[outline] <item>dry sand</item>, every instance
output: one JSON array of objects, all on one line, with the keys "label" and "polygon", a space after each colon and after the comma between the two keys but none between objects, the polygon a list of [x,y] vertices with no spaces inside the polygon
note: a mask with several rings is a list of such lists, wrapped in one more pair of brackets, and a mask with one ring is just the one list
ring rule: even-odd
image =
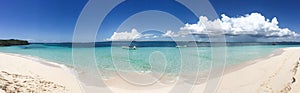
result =
[{"label": "dry sand", "polygon": [[[2,89],[2,92],[5,91],[8,93],[81,93],[81,88],[75,76],[76,75],[71,74],[64,66],[55,64],[49,65],[45,65],[45,63],[36,62],[36,60],[31,60],[27,58],[19,57],[14,55],[8,54],[0,53],[0,89]],[[47,63],[50,64],[52,63]]]},{"label": "dry sand", "polygon": [[[285,48],[281,54],[264,59],[260,60],[257,62],[243,67],[231,72],[224,75],[218,85],[217,93],[300,93],[300,52],[300,48]],[[5,91],[10,90],[17,90],[13,87],[18,87],[18,90],[26,91],[27,89],[30,90],[38,92],[36,93],[45,92],[51,92],[58,93],[56,92],[78,93],[82,93],[80,86],[76,77],[63,67],[59,66],[60,67],[55,66],[47,65],[20,57],[10,55],[2,53],[0,53],[0,84],[3,90],[3,84],[8,84]],[[190,87],[191,83],[179,82],[174,81],[174,79],[166,79],[172,81],[168,82],[160,83],[159,82],[151,86],[136,86],[124,81],[123,79],[117,77],[105,80],[106,87],[97,88],[91,86],[90,89],[96,89],[94,90],[88,90],[94,92],[102,88],[107,88],[111,89],[114,93],[166,93],[173,89],[174,89],[173,85],[175,84],[179,85],[176,88],[179,90],[174,93],[181,93],[180,88],[186,87]],[[194,93],[202,93],[206,87],[207,83],[203,83],[201,84],[195,85],[192,91]],[[31,88],[29,84],[36,85]],[[23,84],[22,81],[27,81]],[[97,91],[101,93],[103,91]],[[51,87],[44,87],[49,86]]]},{"label": "dry sand", "polygon": [[271,57],[267,59],[261,60],[258,62],[254,64],[228,74],[224,75],[222,81],[218,90],[218,93],[300,93],[300,89],[299,86],[300,82],[300,78],[296,76],[300,74],[299,68],[300,48],[285,48],[283,53],[279,55]]}]

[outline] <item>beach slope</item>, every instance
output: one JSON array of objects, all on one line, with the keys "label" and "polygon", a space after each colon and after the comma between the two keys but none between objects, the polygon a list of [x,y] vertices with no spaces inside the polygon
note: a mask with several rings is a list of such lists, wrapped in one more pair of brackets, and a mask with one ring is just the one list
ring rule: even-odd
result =
[{"label": "beach slope", "polygon": [[300,85],[299,87],[300,81],[300,64],[299,66],[300,58],[300,49],[299,47],[295,48],[284,48],[282,53],[278,55],[259,60],[259,61],[251,65],[247,66],[246,67],[225,75],[224,76],[220,84],[218,91],[218,93],[300,93]]},{"label": "beach slope", "polygon": [[35,59],[36,60],[25,58],[26,57],[17,56],[12,54],[0,53],[0,88],[2,92],[4,91],[8,93],[13,93],[17,92],[26,93],[81,93],[81,89],[75,76],[68,71],[68,69],[62,65],[47,63],[39,62]]}]

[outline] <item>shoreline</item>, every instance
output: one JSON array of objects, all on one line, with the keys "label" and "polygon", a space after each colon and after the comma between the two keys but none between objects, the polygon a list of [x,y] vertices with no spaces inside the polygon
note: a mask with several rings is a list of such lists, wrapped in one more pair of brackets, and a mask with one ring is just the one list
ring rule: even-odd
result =
[{"label": "shoreline", "polygon": [[278,48],[280,49],[276,49],[270,54],[259,57],[259,58],[247,61],[237,64],[233,65],[225,66],[225,67],[224,71],[225,70],[223,75],[225,75],[236,71],[244,68],[248,66],[254,65],[255,64],[259,62],[273,57],[278,56],[285,52],[284,49],[286,48]]},{"label": "shoreline", "polygon": [[[7,55],[13,57],[18,57],[26,60],[30,60],[32,63],[29,64],[33,64],[37,63],[46,67],[53,68],[58,68],[65,73],[69,73],[77,82],[77,83],[80,88],[91,89],[89,90],[76,90],[75,92],[81,93],[79,92],[82,91],[109,91],[108,88],[118,93],[121,91],[123,93],[123,92],[128,93],[135,92],[137,93],[141,91],[139,90],[145,90],[146,88],[135,87],[129,84],[124,83],[128,83],[119,78],[110,78],[106,80],[101,81],[103,80],[96,81],[103,84],[101,87],[97,86],[84,86],[86,85],[84,81],[83,81],[78,77],[80,76],[79,72],[75,69],[71,67],[66,66],[66,65],[48,61],[37,57],[35,57],[19,54],[8,53],[4,53],[0,52],[0,59],[2,55]],[[223,88],[222,90],[222,82],[224,81],[224,77],[233,76],[235,76],[231,74],[235,74],[245,70],[246,69],[257,65],[258,64],[263,64],[260,62],[263,62],[270,59],[274,59],[275,57],[279,57],[286,53],[288,49],[289,50],[294,49],[300,50],[300,48],[298,47],[291,47],[287,48],[282,48],[274,50],[275,51],[270,54],[265,56],[263,56],[257,59],[244,62],[234,65],[228,67],[226,65],[225,70],[222,78],[223,78],[221,82],[221,91],[225,89]],[[150,89],[156,92],[162,92],[159,90],[164,90],[165,92],[170,89],[171,89],[170,85],[174,84],[172,82],[169,84],[160,84],[154,87],[147,87],[147,89]],[[196,89],[198,87],[196,90],[204,91],[202,90],[205,88],[206,82],[202,82],[204,83],[197,84],[195,85]],[[300,83],[298,83],[294,85],[298,88]],[[188,82],[179,82],[180,83],[178,84],[184,84]],[[300,73],[296,73],[294,74],[299,76]],[[130,90],[123,89],[121,88],[127,88]],[[4,71],[2,70],[0,65],[0,71]],[[294,89],[290,91],[298,91]],[[176,84],[179,83],[176,81],[175,80]],[[136,88],[139,91],[135,91]],[[23,73],[20,74],[23,75]],[[74,92],[75,91],[71,92],[74,93]],[[226,87],[225,90],[227,89]]]},{"label": "shoreline", "polygon": [[0,52],[0,53],[12,56],[20,57],[26,59],[31,60],[35,62],[37,62],[44,65],[53,67],[62,68],[62,69],[67,71],[76,76],[78,76],[77,71],[72,67],[67,65],[54,62],[48,61],[44,59],[38,57],[30,56],[32,55],[27,55],[12,53],[6,53]]}]

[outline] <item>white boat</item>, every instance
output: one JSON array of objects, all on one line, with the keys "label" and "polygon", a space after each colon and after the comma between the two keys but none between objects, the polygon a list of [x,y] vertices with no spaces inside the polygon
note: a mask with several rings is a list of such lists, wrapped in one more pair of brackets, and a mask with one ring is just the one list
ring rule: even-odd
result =
[{"label": "white boat", "polygon": [[123,49],[134,50],[138,49],[137,48],[136,46],[122,46]]}]

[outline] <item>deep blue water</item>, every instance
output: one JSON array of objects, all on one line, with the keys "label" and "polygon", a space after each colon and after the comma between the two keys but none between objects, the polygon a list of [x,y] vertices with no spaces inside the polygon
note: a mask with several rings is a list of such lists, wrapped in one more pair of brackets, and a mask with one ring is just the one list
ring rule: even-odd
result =
[{"label": "deep blue water", "polygon": [[[208,42],[203,42],[185,41],[147,41],[127,41],[129,42],[123,41],[107,41],[109,42],[105,42],[87,43],[74,43],[75,46],[80,47],[101,47],[120,46],[128,46],[147,47],[173,47],[186,45],[190,47],[210,47],[212,43]],[[252,46],[271,45],[300,45],[300,42],[226,42],[228,43],[223,43],[226,44],[227,47],[233,46]],[[54,46],[67,47],[72,48],[72,43],[31,43],[34,44],[43,44],[49,46]],[[222,42],[221,44],[223,44]]]}]

